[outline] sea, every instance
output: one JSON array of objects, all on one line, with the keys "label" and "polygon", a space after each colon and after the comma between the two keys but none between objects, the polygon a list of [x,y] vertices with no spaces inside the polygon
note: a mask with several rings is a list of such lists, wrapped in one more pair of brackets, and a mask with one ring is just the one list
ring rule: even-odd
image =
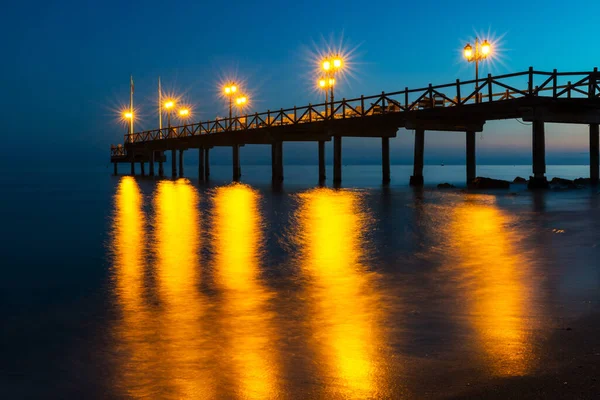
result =
[{"label": "sea", "polygon": [[[598,398],[597,373],[600,362],[600,195],[597,188],[530,190],[517,183],[507,190],[475,191],[465,189],[465,166],[424,166],[425,188],[413,190],[408,184],[412,166],[392,165],[390,185],[381,185],[381,166],[344,165],[342,186],[318,185],[318,166],[285,166],[285,183],[273,187],[270,166],[243,166],[241,183],[231,183],[231,166],[212,166],[210,182],[198,183],[196,164],[185,164],[185,178],[128,177],[129,165],[121,165],[118,177],[112,175],[112,167],[49,166],[0,175],[0,321],[0,397],[4,399],[38,398],[259,399],[544,398],[573,393],[578,398]],[[479,166],[479,176],[510,180],[531,175],[531,166]],[[547,166],[547,176],[571,179],[589,176],[589,166]],[[437,189],[438,182],[456,184],[456,189]]]}]

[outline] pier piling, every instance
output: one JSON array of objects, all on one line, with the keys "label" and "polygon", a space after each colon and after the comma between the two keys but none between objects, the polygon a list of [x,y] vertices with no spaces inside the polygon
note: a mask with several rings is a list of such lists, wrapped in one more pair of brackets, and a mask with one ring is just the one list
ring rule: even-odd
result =
[{"label": "pier piling", "polygon": [[182,148],[180,151],[179,149],[179,177],[183,177],[184,175],[184,169],[183,165],[184,151]]},{"label": "pier piling", "polygon": [[162,177],[164,176],[164,171],[163,158],[163,154],[161,154],[159,161],[159,176]]},{"label": "pier piling", "polygon": [[114,168],[114,174],[115,176],[118,175],[118,163],[114,162],[113,164]]},{"label": "pier piling", "polygon": [[599,172],[600,174],[599,161],[599,124],[590,124],[590,180],[592,185],[598,185],[599,181]]},{"label": "pier piling", "polygon": [[283,146],[282,142],[275,142],[271,144],[272,150],[271,148],[272,162],[272,183],[282,183],[284,178],[283,173]]},{"label": "pier piling", "polygon": [[174,149],[172,150],[171,151],[172,170],[172,176],[174,179],[177,175],[176,150]]},{"label": "pier piling", "polygon": [[135,174],[135,163],[132,159],[131,164],[131,175],[134,176]]},{"label": "pier piling", "polygon": [[318,143],[319,171],[319,183],[321,183],[325,182],[326,178],[325,157],[325,141],[319,141]]},{"label": "pier piling", "polygon": [[389,141],[389,137],[382,137],[382,181],[384,185],[390,182],[390,164]]},{"label": "pier piling", "polygon": [[334,184],[339,184],[342,180],[342,136],[333,136],[334,147],[333,162],[334,163],[333,170],[333,180]]},{"label": "pier piling", "polygon": [[424,182],[423,174],[424,156],[424,135],[425,133],[424,129],[419,128],[415,130],[414,160],[413,174],[410,178],[410,186],[418,187],[423,186]]},{"label": "pier piling", "polygon": [[239,152],[240,146],[237,144],[232,146],[232,152],[233,158],[232,156],[233,176],[233,181],[239,181],[241,176],[241,169],[240,165]]},{"label": "pier piling", "polygon": [[205,178],[205,179],[207,182],[210,176],[210,149],[211,148],[207,147],[205,149],[205,155],[204,160],[205,164],[204,168]]},{"label": "pier piling", "polygon": [[155,152],[153,151],[152,150],[149,154],[149,174],[150,176],[154,176],[155,174]]},{"label": "pier piling", "polygon": [[546,169],[545,154],[545,129],[544,122],[539,120],[534,120],[532,123],[532,147],[533,169],[533,176],[529,179],[528,188],[533,189],[542,189],[550,187],[545,176]]},{"label": "pier piling", "polygon": [[467,185],[470,185],[476,177],[476,136],[474,131],[466,131],[466,177]]},{"label": "pier piling", "polygon": [[140,163],[141,176],[145,176],[145,164],[142,160]]},{"label": "pier piling", "polygon": [[198,178],[200,182],[204,182],[205,180],[204,163],[204,159],[205,149],[201,146],[198,150],[199,161],[198,164]]}]

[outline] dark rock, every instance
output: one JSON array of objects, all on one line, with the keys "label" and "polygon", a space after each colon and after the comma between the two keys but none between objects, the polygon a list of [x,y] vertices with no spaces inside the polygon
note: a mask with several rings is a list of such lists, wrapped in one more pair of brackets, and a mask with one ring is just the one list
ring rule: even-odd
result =
[{"label": "dark rock", "polygon": [[509,181],[487,178],[483,177],[476,177],[469,185],[469,187],[475,189],[507,189],[511,186]]},{"label": "dark rock", "polygon": [[591,184],[591,179],[589,178],[578,178],[573,181],[575,185],[586,185],[586,186]]},{"label": "dark rock", "polygon": [[450,189],[455,188],[455,186],[451,184],[447,183],[442,183],[437,185],[437,188],[442,189]]},{"label": "dark rock", "polygon": [[577,185],[571,180],[555,177],[550,181],[550,184],[556,188],[563,189],[576,189]]},{"label": "dark rock", "polygon": [[563,185],[565,186],[572,185],[574,182],[571,180],[561,178],[557,177],[555,177],[551,179],[550,183],[553,184]]},{"label": "dark rock", "polygon": [[525,178],[518,176],[513,180],[513,183],[524,184],[526,184],[528,182]]}]

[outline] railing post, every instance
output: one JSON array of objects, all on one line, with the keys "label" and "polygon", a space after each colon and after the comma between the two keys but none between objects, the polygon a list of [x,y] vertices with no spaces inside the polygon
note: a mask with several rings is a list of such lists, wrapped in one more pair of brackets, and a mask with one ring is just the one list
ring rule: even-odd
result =
[{"label": "railing post", "polygon": [[557,96],[557,69],[554,69],[553,72],[553,96],[551,97],[556,98]]},{"label": "railing post", "polygon": [[567,98],[571,98],[571,81],[568,81],[567,84]]},{"label": "railing post", "polygon": [[312,105],[310,102],[308,106],[309,108],[309,122],[312,122]]},{"label": "railing post", "polygon": [[381,102],[382,114],[385,114],[386,112],[385,96],[385,92],[383,90],[382,93]]},{"label": "railing post", "polygon": [[285,124],[284,123],[283,120],[284,122],[284,117],[283,108],[281,108],[280,111],[281,125]]},{"label": "railing post", "polygon": [[346,117],[346,100],[344,97],[342,100],[342,109],[343,113],[342,118],[345,119]]},{"label": "railing post", "polygon": [[529,67],[529,75],[528,90],[528,94],[531,96],[533,93],[533,67]]},{"label": "railing post", "polygon": [[255,112],[255,120],[256,128],[260,127],[259,126],[259,121],[258,114],[259,113]]},{"label": "railing post", "polygon": [[492,84],[492,75],[490,74],[488,74],[488,95],[488,102],[492,102],[493,101]]},{"label": "railing post", "polygon": [[590,76],[589,81],[588,98],[590,98],[590,99],[595,97],[596,75],[598,70],[596,66],[593,72]]},{"label": "railing post", "polygon": [[268,110],[267,115],[267,126],[271,126],[270,110]]},{"label": "railing post", "polygon": [[405,108],[408,112],[409,110],[409,91],[408,87],[405,87]]},{"label": "railing post", "polygon": [[430,107],[433,108],[434,108],[435,104],[434,105],[433,92],[432,85],[430,82],[429,86],[428,91],[430,99]]},{"label": "railing post", "polygon": [[361,116],[364,116],[365,115],[364,100],[364,95],[361,95]]},{"label": "railing post", "polygon": [[295,104],[294,106],[294,124],[298,123],[297,118],[297,108]]},{"label": "railing post", "polygon": [[461,93],[460,80],[458,79],[456,79],[456,91],[457,97],[456,95],[457,101],[457,105],[461,105],[462,103],[461,97]]}]

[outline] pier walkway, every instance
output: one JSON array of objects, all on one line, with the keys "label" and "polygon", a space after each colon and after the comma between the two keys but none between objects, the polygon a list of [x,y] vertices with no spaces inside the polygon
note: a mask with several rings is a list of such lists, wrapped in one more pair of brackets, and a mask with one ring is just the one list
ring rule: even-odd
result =
[{"label": "pier walkway", "polygon": [[319,155],[319,181],[325,180],[325,142],[333,140],[333,182],[340,183],[342,179],[342,137],[382,138],[382,179],[385,184],[390,180],[389,140],[396,136],[399,127],[415,131],[413,175],[409,178],[411,185],[419,186],[423,184],[424,137],[427,130],[457,132],[465,132],[467,173],[466,178],[468,184],[476,177],[476,132],[481,132],[487,120],[520,119],[531,123],[533,166],[529,187],[547,187],[545,153],[545,123],[589,124],[590,162],[590,180],[597,185],[599,177],[600,74],[596,68],[587,72],[542,72],[529,67],[528,71],[497,76],[489,75],[476,81],[456,81],[448,84],[411,89],[325,103],[276,110],[135,133],[125,135],[123,145],[111,145],[111,161],[116,175],[118,163],[130,163],[133,175],[136,163],[141,163],[141,172],[145,175],[145,163],[149,163],[149,175],[155,175],[155,163],[159,164],[158,175],[164,176],[165,153],[171,152],[171,176],[183,176],[183,157],[186,150],[197,149],[199,153],[198,174],[201,180],[208,179],[210,174],[209,149],[218,146],[231,147],[233,156],[232,179],[239,180],[241,176],[240,147],[255,144],[268,144],[272,146],[272,178],[275,183],[283,181],[283,142],[317,142]]}]

